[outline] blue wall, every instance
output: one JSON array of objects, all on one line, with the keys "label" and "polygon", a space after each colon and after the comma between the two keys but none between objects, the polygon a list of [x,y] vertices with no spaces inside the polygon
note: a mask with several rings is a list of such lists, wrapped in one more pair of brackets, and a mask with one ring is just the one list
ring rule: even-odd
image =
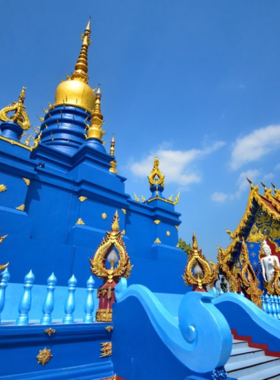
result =
[{"label": "blue wall", "polygon": [[[9,270],[12,275],[11,282],[22,283],[24,276],[31,268],[36,275],[35,284],[45,284],[50,273],[54,272],[58,280],[57,286],[66,286],[70,276],[74,273],[81,283],[85,284],[90,274],[88,257],[92,258],[106,232],[110,230],[114,212],[118,210],[120,221],[120,228],[124,233],[124,240],[133,265],[130,283],[141,283],[158,292],[184,293],[186,288],[181,277],[187,261],[187,256],[176,246],[178,242],[178,232],[175,226],[180,226],[179,215],[172,204],[159,200],[143,203],[134,201],[125,192],[125,177],[108,172],[113,157],[106,153],[105,148],[97,141],[91,142],[83,139],[84,127],[83,119],[89,114],[77,107],[64,106],[47,114],[41,127],[42,133],[42,143],[32,152],[22,146],[14,145],[0,138],[0,184],[7,186],[7,191],[0,193],[0,235],[9,235],[0,246],[0,263],[10,262]],[[62,114],[59,126],[53,116]],[[75,225],[80,217],[86,225]],[[80,196],[87,196],[87,200],[83,202],[78,201]],[[30,179],[30,186],[26,185],[22,178]],[[25,211],[15,210],[23,204],[25,205]],[[162,244],[153,244],[157,237]],[[159,224],[153,223],[156,219],[161,220]],[[100,281],[96,279],[96,286],[100,286]],[[53,142],[50,133],[56,136]],[[107,215],[106,219],[101,218],[103,213]],[[75,115],[74,126],[72,116]]]}]

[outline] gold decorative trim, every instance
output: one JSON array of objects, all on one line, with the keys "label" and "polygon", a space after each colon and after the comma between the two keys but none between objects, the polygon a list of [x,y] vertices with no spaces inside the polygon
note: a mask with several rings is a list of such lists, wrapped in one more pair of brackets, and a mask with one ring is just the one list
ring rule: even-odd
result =
[{"label": "gold decorative trim", "polygon": [[74,107],[83,109],[89,113],[93,112],[92,111],[92,109],[90,109],[84,106],[85,105],[71,103],[67,101],[67,103],[62,102],[58,103],[56,103],[51,107],[49,108],[48,112],[60,106],[72,106]]},{"label": "gold decorative trim", "polygon": [[76,223],[76,225],[85,225],[85,224],[81,218],[79,218]]},{"label": "gold decorative trim", "polygon": [[105,327],[105,330],[109,332],[113,331],[114,327],[113,329],[113,326],[109,326]]},{"label": "gold decorative trim", "polygon": [[126,209],[122,208],[121,210],[124,214],[125,216],[127,212],[127,210]]},{"label": "gold decorative trim", "polygon": [[101,353],[100,358],[107,357],[111,356],[112,354],[112,342],[111,341],[107,342],[101,343]]},{"label": "gold decorative trim", "polygon": [[250,296],[252,302],[256,304],[258,307],[262,309],[261,301],[261,297],[263,294],[263,290],[262,292],[259,288],[259,282],[253,269],[249,259],[249,254],[247,245],[244,239],[243,237],[240,256],[240,261],[242,266],[241,273],[241,279],[243,287],[244,288],[246,293]]},{"label": "gold decorative trim", "polygon": [[18,210],[23,211],[25,210],[25,205],[23,204],[15,208]]},{"label": "gold decorative trim", "polygon": [[120,233],[123,235],[125,235],[126,231],[125,229]]},{"label": "gold decorative trim", "polygon": [[141,197],[142,202],[143,204],[146,200],[143,196],[142,194]]},{"label": "gold decorative trim", "polygon": [[156,197],[148,199],[147,202],[149,203],[154,200],[160,200],[170,204],[174,205],[174,203],[164,198],[162,198],[158,196],[156,196]]},{"label": "gold decorative trim", "polygon": [[80,202],[83,202],[88,199],[86,196],[81,196],[78,198]]},{"label": "gold decorative trim", "polygon": [[162,222],[159,220],[154,220],[154,223],[157,225]]},{"label": "gold decorative trim", "polygon": [[178,232],[179,230],[179,226],[175,225],[175,227],[177,230]]},{"label": "gold decorative trim", "polygon": [[180,197],[180,191],[177,196],[176,196],[173,204],[175,205],[178,204]]},{"label": "gold decorative trim", "polygon": [[134,198],[136,202],[140,202],[140,200],[137,196],[135,192],[134,194]]},{"label": "gold decorative trim", "polygon": [[159,238],[156,238],[155,242],[154,240],[154,244],[161,244],[161,242]]},{"label": "gold decorative trim", "polygon": [[102,219],[105,219],[103,220],[107,219],[107,214],[106,213],[102,213],[102,216],[101,214]]},{"label": "gold decorative trim", "polygon": [[44,331],[47,335],[48,333],[48,336],[52,336],[51,335],[56,333],[56,330],[52,328],[47,328],[49,329],[45,329]]},{"label": "gold decorative trim", "polygon": [[166,231],[166,235],[169,236],[171,235],[170,231]]},{"label": "gold decorative trim", "polygon": [[7,187],[3,184],[1,184],[0,187],[0,192],[3,192],[7,190]]},{"label": "gold decorative trim", "polygon": [[25,145],[21,143],[10,139],[2,136],[0,136],[0,140],[2,140],[10,143],[10,144],[19,146],[30,151],[32,151],[32,148]]},{"label": "gold decorative trim", "polygon": [[39,354],[36,357],[37,361],[38,359],[38,364],[42,364],[44,366],[50,361],[53,356],[50,349],[47,349],[46,346],[43,350],[39,350]]},{"label": "gold decorative trim", "polygon": [[112,322],[112,309],[98,309],[96,312],[96,321],[99,322]]},{"label": "gold decorative trim", "polygon": [[179,243],[176,245],[176,248],[180,248]]},{"label": "gold decorative trim", "polygon": [[30,184],[30,179],[24,178],[22,178],[26,185],[29,186]]}]

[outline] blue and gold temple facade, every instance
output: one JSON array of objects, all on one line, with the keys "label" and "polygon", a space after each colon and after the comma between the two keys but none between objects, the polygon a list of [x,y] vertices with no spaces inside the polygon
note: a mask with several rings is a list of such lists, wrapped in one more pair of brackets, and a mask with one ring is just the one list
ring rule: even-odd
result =
[{"label": "blue and gold temple facade", "polygon": [[[280,192],[276,189],[273,197],[271,190],[266,188],[263,197],[252,184],[247,208],[241,222],[233,234],[229,231],[232,241],[228,249],[219,248],[217,263],[208,262],[200,249],[194,233],[192,248],[187,256],[178,246],[178,231],[181,223],[180,215],[175,209],[180,194],[174,199],[164,197],[165,179],[156,156],[148,180],[151,196],[146,200],[125,193],[125,178],[118,173],[114,135],[108,153],[104,146],[104,119],[101,108],[101,87],[93,90],[88,83],[88,49],[90,45],[91,26],[89,21],[82,36],[82,45],[73,74],[60,83],[55,92],[55,100],[40,118],[40,126],[35,128],[31,126],[24,102],[26,87],[22,89],[18,100],[0,110],[0,275],[0,380],[32,379],[37,380],[195,380],[250,379],[260,359],[262,367],[257,370],[259,380],[280,373],[280,291],[278,287],[280,268],[271,270],[271,259],[275,264],[280,238]],[[218,294],[216,284],[221,274],[228,280],[230,291]],[[261,262],[268,275],[273,274],[269,289],[263,283]],[[265,312],[263,290],[267,293],[270,306]],[[272,260],[267,252],[275,256]]]},{"label": "blue and gold temple facade", "polygon": [[[181,222],[179,213],[175,211],[175,202],[165,198],[162,194],[165,184],[150,180],[151,198],[143,202],[131,198],[125,191],[125,178],[117,173],[114,152],[115,139],[112,139],[110,153],[105,150],[102,138],[105,133],[102,128],[104,122],[101,110],[101,89],[93,90],[88,83],[87,59],[90,42],[90,24],[89,22],[82,37],[82,46],[73,75],[58,85],[55,94],[55,101],[45,112],[44,118],[40,118],[40,127],[36,127],[33,147],[31,143],[32,138],[29,134],[32,129],[24,106],[25,88],[23,89],[18,102],[14,102],[14,107],[5,107],[1,112],[0,159],[0,200],[1,234],[9,236],[1,246],[1,261],[10,263],[10,270],[13,274],[13,282],[21,282],[25,274],[32,268],[36,268],[36,283],[44,284],[50,272],[56,272],[59,285],[67,285],[68,278],[74,273],[84,283],[90,273],[88,258],[93,255],[110,226],[116,210],[118,210],[120,227],[126,245],[134,265],[131,281],[135,283],[141,282],[156,291],[185,290],[180,277],[180,269],[186,264],[186,256],[178,247],[178,229]],[[166,280],[171,275],[174,279],[171,284]]]}]

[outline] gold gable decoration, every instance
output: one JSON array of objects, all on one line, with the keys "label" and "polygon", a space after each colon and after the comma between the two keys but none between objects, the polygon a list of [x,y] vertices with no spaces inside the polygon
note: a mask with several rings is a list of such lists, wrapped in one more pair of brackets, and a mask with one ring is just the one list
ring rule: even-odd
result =
[{"label": "gold gable decoration", "polygon": [[[23,105],[25,98],[25,91],[26,87],[23,87],[21,92],[19,98],[18,102],[14,102],[10,105],[4,108],[0,111],[0,120],[4,121],[11,121],[17,123],[23,130],[27,130],[29,129],[31,125],[27,114],[25,110],[26,107]],[[16,112],[10,117],[8,117],[8,113],[12,112]]]},{"label": "gold gable decoration", "polygon": [[248,247],[243,237],[241,248],[240,259],[242,268],[241,269],[241,277],[242,287],[245,292],[250,296],[251,301],[257,305],[258,307],[262,309],[261,302],[261,297],[264,293],[259,288],[259,282],[253,269],[250,263],[249,256]]},{"label": "gold gable decoration", "polygon": [[187,286],[193,286],[193,290],[198,291],[207,291],[206,286],[211,284],[212,286],[218,278],[218,273],[215,266],[211,266],[206,259],[201,250],[198,249],[197,239],[195,234],[193,234],[193,241],[192,248],[188,256],[188,260],[187,265],[185,269],[183,277],[184,281]]}]

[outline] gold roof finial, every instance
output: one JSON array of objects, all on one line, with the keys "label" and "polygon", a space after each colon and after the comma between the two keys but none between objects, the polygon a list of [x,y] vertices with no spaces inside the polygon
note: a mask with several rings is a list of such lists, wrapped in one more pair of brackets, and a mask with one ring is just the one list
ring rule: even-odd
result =
[{"label": "gold roof finial", "polygon": [[81,35],[82,43],[81,51],[76,64],[75,66],[75,70],[71,77],[72,80],[76,80],[74,79],[80,80],[86,83],[88,83],[88,48],[91,44],[90,35],[91,33],[90,20],[89,20],[85,30],[84,34]]},{"label": "gold roof finial", "polygon": [[[31,125],[27,114],[25,110],[26,107],[23,105],[25,98],[25,91],[26,87],[23,87],[21,93],[20,93],[18,102],[14,102],[10,105],[4,108],[0,111],[0,120],[5,121],[11,121],[17,123],[23,130],[27,130],[29,129]],[[14,115],[12,115],[9,119],[8,114],[8,113],[14,111],[15,111]]]},{"label": "gold roof finial", "polygon": [[159,168],[159,161],[157,157],[155,157],[154,161],[154,165],[150,175],[148,177],[149,182],[150,186],[157,185],[155,186],[162,185],[160,186],[164,187],[164,177]]},{"label": "gold roof finial", "polygon": [[115,140],[114,133],[111,140],[110,153],[110,155],[113,156],[115,155]]},{"label": "gold roof finial", "polygon": [[90,37],[91,32],[90,21],[89,21],[85,29],[84,34],[81,35],[82,39],[82,45],[80,53],[77,62],[75,66],[75,70],[71,77],[66,75],[67,79],[66,81],[62,81],[58,86],[56,90],[55,97],[55,102],[53,106],[62,106],[69,105],[77,107],[81,107],[90,113],[93,109],[95,104],[95,95],[93,90],[88,84],[88,48],[91,44]]},{"label": "gold roof finial", "polygon": [[103,142],[102,138],[105,133],[102,129],[102,125],[104,124],[103,120],[103,116],[101,112],[101,90],[99,86],[96,93],[96,99],[94,108],[91,114],[91,121],[90,119],[91,124],[88,129],[87,136],[86,134],[86,139],[96,139],[103,143]]},{"label": "gold roof finial", "polygon": [[[108,170],[112,173],[117,174],[118,172],[116,171],[117,163],[116,159],[115,159],[110,162],[111,166],[112,167]],[[114,134],[111,141],[110,151],[110,155],[113,156],[115,155],[115,139]]]},{"label": "gold roof finial", "polygon": [[111,227],[113,232],[118,232],[119,230],[119,221],[118,212],[116,209],[116,211],[113,218],[113,222]]},{"label": "gold roof finial", "polygon": [[192,247],[194,250],[198,250],[198,246],[197,239],[195,233],[193,233],[192,242],[193,240]]}]

